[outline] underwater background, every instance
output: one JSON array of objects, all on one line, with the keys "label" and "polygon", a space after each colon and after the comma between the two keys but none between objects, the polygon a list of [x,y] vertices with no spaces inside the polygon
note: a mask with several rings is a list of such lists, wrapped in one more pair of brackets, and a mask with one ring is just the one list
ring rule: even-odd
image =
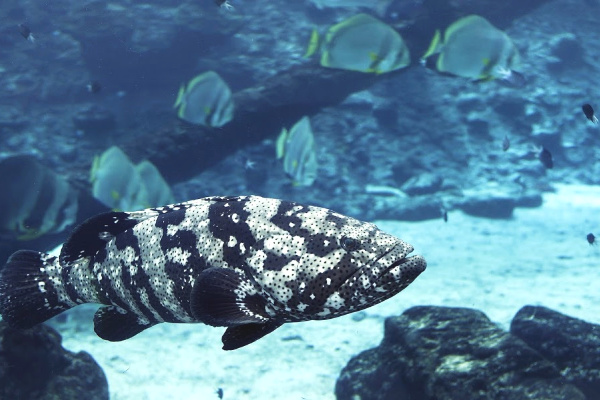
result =
[{"label": "underwater background", "polygon": [[221,350],[222,329],[200,324],[160,324],[120,343],[105,342],[94,334],[92,319],[97,306],[81,305],[32,330],[17,331],[0,323],[0,399],[65,398],[164,399],[600,399],[599,250],[596,245],[600,207],[600,130],[592,108],[599,109],[600,3],[596,0],[279,0],[89,1],[55,0],[51,2],[5,0],[0,3],[0,179],[0,266],[19,248],[50,252],[66,240],[75,226],[94,215],[112,210],[132,211],[210,196],[257,195],[319,206],[369,222],[411,244],[427,261],[427,270],[402,293],[372,308],[331,320],[287,324],[252,345],[228,353]]}]

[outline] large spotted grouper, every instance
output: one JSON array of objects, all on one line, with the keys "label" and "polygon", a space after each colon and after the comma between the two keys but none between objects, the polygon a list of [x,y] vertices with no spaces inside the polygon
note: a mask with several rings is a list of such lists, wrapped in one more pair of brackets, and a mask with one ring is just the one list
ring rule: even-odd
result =
[{"label": "large spotted grouper", "polygon": [[427,266],[422,256],[407,256],[414,250],[411,245],[378,229],[375,225],[344,216],[327,209],[285,201],[254,196],[212,197],[134,212],[108,212],[91,218],[75,229],[57,257],[35,251],[21,250],[13,254],[0,274],[0,315],[12,327],[29,328],[81,303],[103,303],[94,316],[95,332],[102,338],[113,342],[127,339],[160,322],[201,323],[227,327],[222,339],[225,350],[237,349],[255,341],[288,322],[329,319],[373,306],[395,295],[408,286]]}]

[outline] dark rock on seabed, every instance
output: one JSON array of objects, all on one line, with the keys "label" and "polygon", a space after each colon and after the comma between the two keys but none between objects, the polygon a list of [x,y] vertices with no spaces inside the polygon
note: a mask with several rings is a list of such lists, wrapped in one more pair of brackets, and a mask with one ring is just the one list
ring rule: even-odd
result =
[{"label": "dark rock on seabed", "polygon": [[422,400],[492,400],[523,400],[527,399],[546,400],[585,400],[585,395],[562,374],[558,367],[519,338],[504,331],[492,322],[480,311],[471,309],[426,306],[410,308],[400,316],[386,319],[384,339],[379,347],[368,350],[352,358],[342,371],[336,385],[337,400],[386,400],[399,399]]},{"label": "dark rock on seabed", "polygon": [[509,218],[512,214],[516,204],[515,198],[508,196],[498,196],[494,197],[490,196],[476,196],[474,197],[470,197],[460,204],[459,207],[464,212],[475,216],[491,218]]},{"label": "dark rock on seabed", "polygon": [[568,382],[574,384],[584,392],[588,399],[600,399],[600,326],[567,316],[545,307],[537,306],[524,306],[516,315],[511,322],[510,333],[518,337],[548,360],[554,363]]},{"label": "dark rock on seabed", "polygon": [[56,399],[65,400],[109,400],[108,384],[104,373],[100,367],[87,352],[72,353],[61,347],[61,337],[54,329],[42,324],[27,330],[18,330],[11,328],[4,322],[0,320],[0,399],[15,400],[52,400]]}]

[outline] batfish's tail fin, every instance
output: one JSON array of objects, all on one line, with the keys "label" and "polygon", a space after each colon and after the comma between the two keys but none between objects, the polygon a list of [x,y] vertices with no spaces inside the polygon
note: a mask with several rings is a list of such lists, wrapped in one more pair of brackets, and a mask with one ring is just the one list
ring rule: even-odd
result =
[{"label": "batfish's tail fin", "polygon": [[29,328],[50,318],[76,305],[69,297],[63,283],[62,274],[62,269],[57,258],[44,253],[26,250],[21,250],[11,255],[3,269],[0,270],[0,313],[2,317],[11,327],[22,328]]}]

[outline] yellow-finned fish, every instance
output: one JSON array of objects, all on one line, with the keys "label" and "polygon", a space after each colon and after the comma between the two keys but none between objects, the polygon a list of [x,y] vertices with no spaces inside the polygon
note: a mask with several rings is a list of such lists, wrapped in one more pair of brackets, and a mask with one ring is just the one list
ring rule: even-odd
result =
[{"label": "yellow-finned fish", "polygon": [[443,38],[440,29],[436,31],[429,47],[421,59],[423,64],[433,67],[440,72],[476,80],[488,80],[497,78],[504,79],[514,79],[518,76],[513,76],[514,69],[518,67],[519,59],[518,50],[508,35],[495,27],[483,17],[476,15],[469,15],[454,22],[444,31]]},{"label": "yellow-finned fish", "polygon": [[308,57],[320,50],[320,64],[325,67],[368,73],[386,73],[406,67],[410,64],[410,56],[408,48],[399,33],[391,27],[374,17],[366,14],[358,14],[330,27],[321,41],[316,30],[312,31],[308,47],[304,56]]}]

